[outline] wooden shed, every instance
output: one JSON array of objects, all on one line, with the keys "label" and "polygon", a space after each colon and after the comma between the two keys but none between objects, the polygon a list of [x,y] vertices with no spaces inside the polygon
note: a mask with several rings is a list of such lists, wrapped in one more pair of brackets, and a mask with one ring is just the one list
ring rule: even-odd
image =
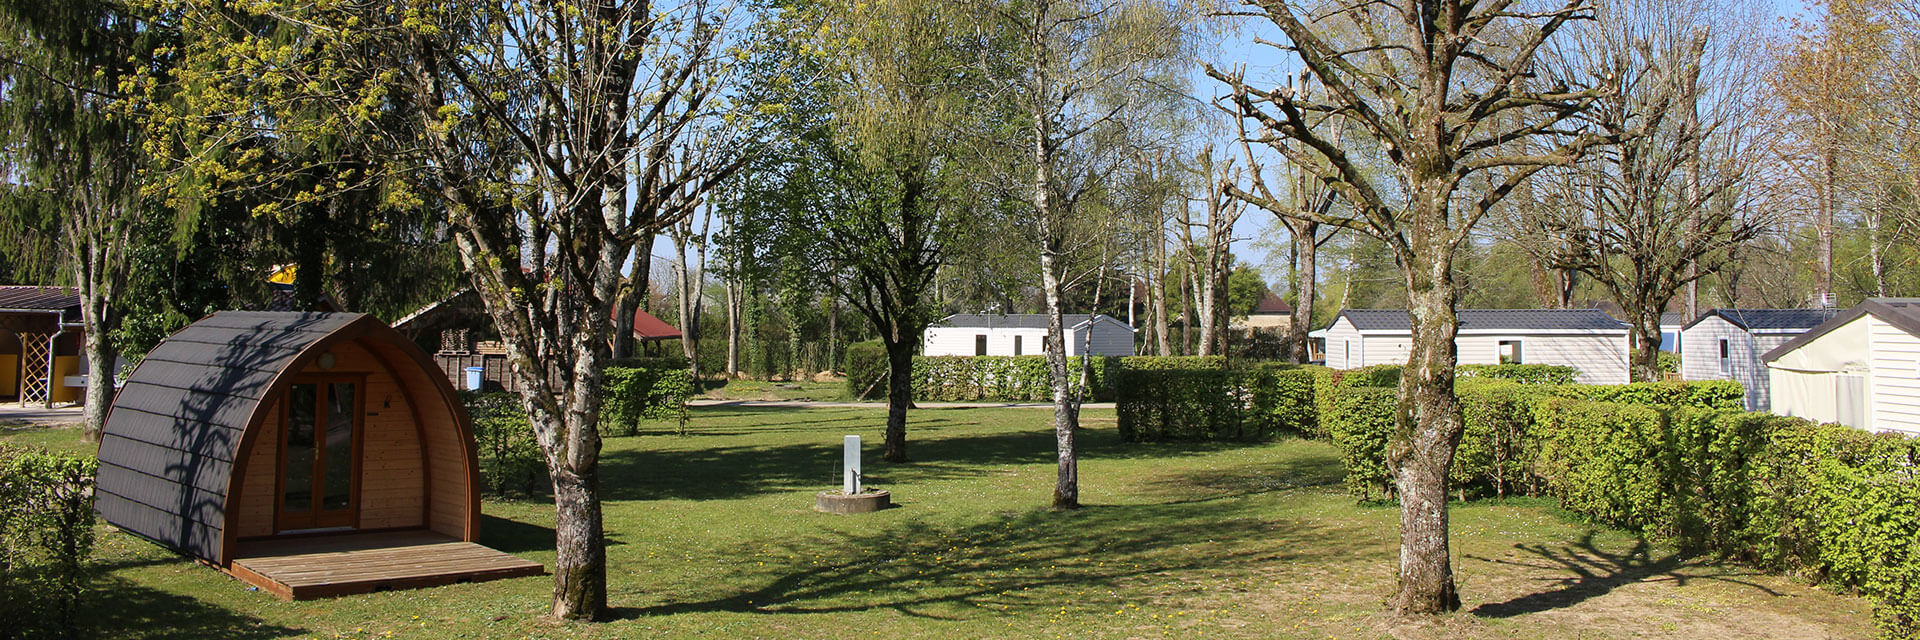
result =
[{"label": "wooden shed", "polygon": [[220,312],[183,329],[155,348],[127,379],[108,416],[100,444],[96,508],[107,522],[203,561],[288,600],[543,573],[542,566],[476,544],[480,522],[476,452],[468,418],[446,378],[417,346],[393,329],[367,315],[350,313]]},{"label": "wooden shed", "polygon": [[50,407],[55,403],[75,402],[81,400],[82,388],[73,384],[86,370],[85,354],[81,347],[81,300],[71,288],[4,285],[0,289],[0,401],[18,401],[21,405],[40,404]]}]

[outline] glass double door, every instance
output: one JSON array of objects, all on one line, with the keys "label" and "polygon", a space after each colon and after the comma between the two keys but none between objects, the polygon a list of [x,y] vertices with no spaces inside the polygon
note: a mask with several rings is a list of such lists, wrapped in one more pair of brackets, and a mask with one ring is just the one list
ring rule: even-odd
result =
[{"label": "glass double door", "polygon": [[361,417],[359,382],[353,380],[295,381],[285,396],[281,438],[281,466],[277,529],[283,531],[354,526],[357,519],[357,464]]}]

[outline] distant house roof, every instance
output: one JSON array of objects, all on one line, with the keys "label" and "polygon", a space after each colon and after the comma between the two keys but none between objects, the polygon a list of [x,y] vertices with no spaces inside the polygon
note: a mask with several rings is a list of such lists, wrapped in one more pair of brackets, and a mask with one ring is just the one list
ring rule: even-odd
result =
[{"label": "distant house roof", "polygon": [[[1627,326],[1597,309],[1494,309],[1490,310],[1457,310],[1461,332],[1532,331],[1625,331]],[[1411,332],[1411,314],[1403,310],[1374,310],[1350,309],[1342,312],[1335,320],[1345,317],[1359,330],[1365,332]]]},{"label": "distant house roof", "polygon": [[1762,356],[1763,362],[1772,362],[1792,351],[1820,337],[1865,315],[1872,315],[1910,334],[1920,337],[1920,298],[1870,298],[1852,308],[1840,311],[1832,317]]},{"label": "distant house roof", "polygon": [[1253,312],[1256,314],[1292,314],[1294,310],[1293,306],[1287,303],[1278,296],[1269,292],[1265,297],[1263,297]]},{"label": "distant house roof", "polygon": [[0,285],[0,310],[25,311],[56,311],[80,307],[81,301],[76,289],[60,287],[46,287],[27,285]]},{"label": "distant house roof", "polygon": [[676,328],[661,320],[644,310],[636,309],[634,316],[633,330],[635,337],[641,340],[655,340],[678,339],[682,337],[681,332]]},{"label": "distant house roof", "polygon": [[1685,326],[1690,327],[1710,317],[1719,317],[1736,326],[1752,332],[1785,331],[1801,331],[1810,329],[1846,311],[1842,309],[1711,309]]},{"label": "distant house roof", "polygon": [[1660,326],[1673,326],[1687,324],[1687,319],[1684,312],[1666,312],[1661,315]]},{"label": "distant house roof", "polygon": [[[1001,328],[1044,329],[1048,328],[1048,314],[953,314],[932,325],[936,327],[963,328]],[[1112,323],[1133,330],[1127,324],[1104,314],[1063,314],[1063,322],[1068,330],[1075,330],[1095,319]]]}]

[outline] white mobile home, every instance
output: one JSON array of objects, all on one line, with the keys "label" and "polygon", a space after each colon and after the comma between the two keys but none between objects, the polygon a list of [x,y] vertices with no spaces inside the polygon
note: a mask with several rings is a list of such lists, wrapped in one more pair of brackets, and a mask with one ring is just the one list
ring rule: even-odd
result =
[{"label": "white mobile home", "polygon": [[[1588,384],[1617,384],[1629,381],[1627,326],[1597,309],[1575,310],[1458,310],[1460,325],[1456,343],[1459,364],[1543,364],[1569,366],[1578,371],[1577,381]],[[1326,365],[1341,370],[1381,364],[1403,364],[1409,355],[1411,343],[1411,315],[1403,310],[1344,310],[1325,331]]]},{"label": "white mobile home", "polygon": [[1711,309],[1681,329],[1681,377],[1686,380],[1736,380],[1746,387],[1745,407],[1751,411],[1767,411],[1771,405],[1768,368],[1761,360],[1762,355],[1786,343],[1840,313],[1838,309]]},{"label": "white mobile home", "polygon": [[1769,368],[1772,413],[1843,424],[1872,430],[1920,433],[1920,298],[1873,298],[1841,313],[1761,356]]},{"label": "white mobile home", "polygon": [[[1044,314],[955,314],[927,328],[923,336],[923,354],[929,356],[965,356],[986,355],[999,356],[1042,355],[1049,318]],[[1135,330],[1123,322],[1103,314],[1066,314],[1063,319],[1066,329],[1066,353],[1070,356],[1080,356],[1084,346],[1094,355],[1113,356],[1133,356]]]}]

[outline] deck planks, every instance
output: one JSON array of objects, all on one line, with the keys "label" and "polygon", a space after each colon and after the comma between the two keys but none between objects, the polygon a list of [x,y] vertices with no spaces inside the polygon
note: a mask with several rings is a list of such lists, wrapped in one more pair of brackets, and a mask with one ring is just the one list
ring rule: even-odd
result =
[{"label": "deck planks", "polygon": [[360,533],[243,542],[229,573],[287,600],[305,600],[385,590],[412,588],[544,574],[542,565],[471,542],[462,541],[426,530],[408,530],[392,532]]}]

